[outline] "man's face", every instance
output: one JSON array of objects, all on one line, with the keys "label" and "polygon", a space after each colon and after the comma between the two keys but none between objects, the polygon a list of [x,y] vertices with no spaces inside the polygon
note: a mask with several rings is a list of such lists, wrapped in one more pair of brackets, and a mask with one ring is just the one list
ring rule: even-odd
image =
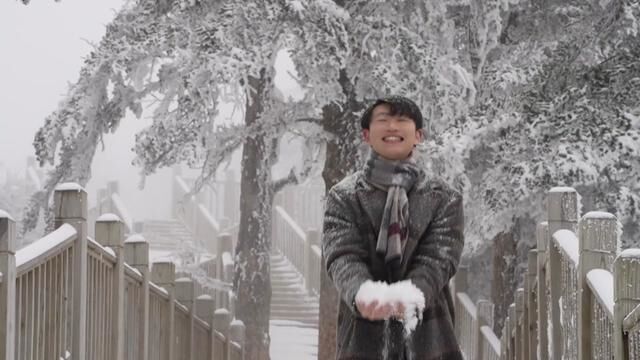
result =
[{"label": "man's face", "polygon": [[411,118],[404,116],[390,115],[390,107],[386,104],[380,104],[373,109],[369,129],[363,129],[363,135],[364,141],[368,143],[377,154],[388,160],[402,160],[407,158],[411,153],[415,145],[421,142],[423,138],[423,134],[421,130],[417,130],[414,122]]}]

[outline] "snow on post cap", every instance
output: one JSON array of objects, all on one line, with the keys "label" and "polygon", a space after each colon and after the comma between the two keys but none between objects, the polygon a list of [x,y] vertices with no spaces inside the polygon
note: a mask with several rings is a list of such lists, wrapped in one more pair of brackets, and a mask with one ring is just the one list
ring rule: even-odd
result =
[{"label": "snow on post cap", "polygon": [[554,187],[549,190],[549,193],[556,193],[573,192],[577,192],[574,188],[570,187]]},{"label": "snow on post cap", "polygon": [[175,282],[190,282],[193,280],[187,277],[182,277],[177,279],[176,278]]},{"label": "snow on post cap", "polygon": [[616,219],[615,215],[612,214],[607,212],[597,211],[592,211],[587,213],[582,217],[585,219]]},{"label": "snow on post cap", "polygon": [[636,259],[640,259],[640,249],[634,248],[632,249],[627,249],[622,251],[618,256],[619,258]]},{"label": "snow on post cap", "polygon": [[199,296],[195,299],[202,300],[213,300],[213,299],[210,295],[206,294],[204,294]]},{"label": "snow on post cap", "polygon": [[145,243],[147,242],[145,238],[140,234],[132,234],[134,235],[130,235],[125,241],[125,243]]},{"label": "snow on post cap", "polygon": [[15,222],[15,221],[8,212],[4,211],[5,210],[0,209],[0,218],[6,218],[10,220]]},{"label": "snow on post cap", "polygon": [[84,188],[80,185],[76,183],[72,182],[66,182],[68,183],[63,183],[56,186],[55,191],[84,191]]},{"label": "snow on post cap", "polygon": [[244,325],[243,321],[242,321],[238,319],[235,319],[231,321],[230,326],[244,326]]},{"label": "snow on post cap", "polygon": [[100,216],[99,216],[96,222],[121,222],[121,220],[116,214],[110,213],[106,213]]},{"label": "snow on post cap", "polygon": [[214,314],[219,315],[230,315],[230,314],[229,310],[222,308],[220,308],[215,310]]}]

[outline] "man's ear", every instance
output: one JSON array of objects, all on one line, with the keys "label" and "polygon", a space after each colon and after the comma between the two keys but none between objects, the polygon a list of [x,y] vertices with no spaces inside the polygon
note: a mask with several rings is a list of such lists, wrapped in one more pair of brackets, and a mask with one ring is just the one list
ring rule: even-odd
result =
[{"label": "man's ear", "polygon": [[362,137],[364,141],[368,143],[370,140],[370,136],[369,129],[363,129],[362,132]]}]

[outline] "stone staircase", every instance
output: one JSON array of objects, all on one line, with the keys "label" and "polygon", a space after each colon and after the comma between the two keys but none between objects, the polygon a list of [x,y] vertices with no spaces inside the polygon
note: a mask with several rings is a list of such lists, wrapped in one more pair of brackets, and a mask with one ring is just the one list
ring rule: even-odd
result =
[{"label": "stone staircase", "polygon": [[142,234],[149,243],[150,249],[150,260],[165,257],[171,257],[170,254],[177,254],[187,244],[192,244],[193,239],[190,231],[178,220],[149,220],[144,222]]},{"label": "stone staircase", "polygon": [[[280,254],[276,253],[271,255],[271,269],[272,295],[270,319],[271,349],[271,358],[282,360],[293,359],[297,360],[316,359],[317,353],[319,310],[319,301],[317,296],[308,292],[305,288],[302,276],[288,260]],[[142,234],[150,245],[150,260],[169,257],[177,260],[176,255],[180,250],[184,243],[192,240],[192,236],[189,230],[178,220],[152,220],[145,221]]]},{"label": "stone staircase", "polygon": [[271,271],[272,293],[270,322],[271,346],[271,359],[317,359],[319,308],[319,300],[316,295],[308,293],[304,286],[302,276],[284,256],[276,253],[271,255]]}]

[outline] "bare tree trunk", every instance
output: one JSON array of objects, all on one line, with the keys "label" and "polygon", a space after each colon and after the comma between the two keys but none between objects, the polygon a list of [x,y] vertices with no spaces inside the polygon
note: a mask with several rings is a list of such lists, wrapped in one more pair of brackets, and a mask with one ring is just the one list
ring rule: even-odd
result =
[{"label": "bare tree trunk", "polygon": [[[334,104],[323,107],[323,124],[324,130],[335,136],[334,141],[327,143],[325,164],[322,174],[327,192],[334,185],[355,169],[357,152],[359,121],[353,114],[361,109],[362,105],[355,101],[355,93],[345,71],[341,70],[340,83],[348,99],[347,103],[342,105],[342,109]],[[327,274],[324,265],[321,277],[319,339],[318,360],[334,360],[336,355],[336,341],[337,319],[339,299],[336,289]]]},{"label": "bare tree trunk", "polygon": [[[236,296],[236,317],[246,325],[246,345],[245,360],[268,360],[270,343],[269,330],[269,322],[271,298],[272,293],[270,276],[271,226],[273,191],[270,181],[270,154],[272,150],[264,136],[260,135],[246,139],[243,147],[241,182],[240,219],[234,276],[234,289]],[[261,78],[249,78],[250,85],[256,92],[251,92],[247,100],[245,122],[248,127],[258,121],[263,110],[263,97],[267,82],[263,71]]]}]

